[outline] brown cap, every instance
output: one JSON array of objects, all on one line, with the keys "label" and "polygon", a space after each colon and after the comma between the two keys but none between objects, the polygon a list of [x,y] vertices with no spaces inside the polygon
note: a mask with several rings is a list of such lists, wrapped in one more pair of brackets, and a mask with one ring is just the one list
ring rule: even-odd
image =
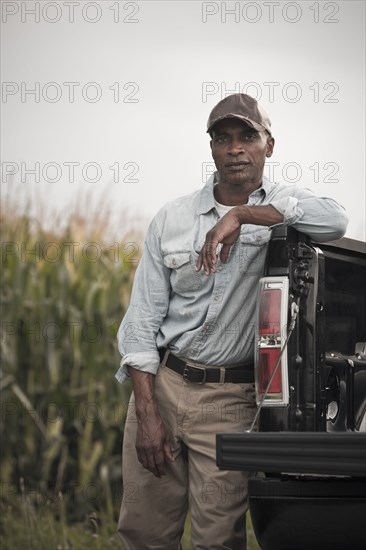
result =
[{"label": "brown cap", "polygon": [[236,118],[243,121],[253,128],[258,131],[266,130],[271,134],[271,123],[269,118],[265,111],[259,105],[257,100],[246,94],[237,93],[226,97],[217,104],[211,111],[207,124],[207,132],[210,132],[215,124],[223,119],[232,118]]}]

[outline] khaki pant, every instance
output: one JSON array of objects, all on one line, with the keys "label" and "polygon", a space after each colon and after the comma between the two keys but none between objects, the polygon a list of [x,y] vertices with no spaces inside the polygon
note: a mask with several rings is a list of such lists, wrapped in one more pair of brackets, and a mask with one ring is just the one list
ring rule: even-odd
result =
[{"label": "khaki pant", "polygon": [[123,456],[123,477],[124,489],[118,529],[126,550],[179,550],[189,503],[191,511],[192,550],[246,550],[245,514],[247,509],[247,486],[248,474],[244,472],[218,470],[216,463],[216,449],[215,434],[222,432],[238,432],[248,429],[255,413],[254,384],[210,383],[201,385],[184,381],[180,375],[164,366],[160,366],[155,382],[155,394],[161,415],[172,439],[175,462],[166,462],[166,475],[158,479],[138,462],[135,447],[137,421],[134,410],[134,395],[131,396],[124,433]]}]

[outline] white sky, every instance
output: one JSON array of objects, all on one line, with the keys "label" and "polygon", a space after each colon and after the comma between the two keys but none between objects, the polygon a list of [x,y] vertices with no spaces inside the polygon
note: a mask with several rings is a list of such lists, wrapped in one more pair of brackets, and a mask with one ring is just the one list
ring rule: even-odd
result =
[{"label": "white sky", "polygon": [[[3,82],[2,117],[2,192],[15,189],[20,200],[31,195],[34,204],[42,204],[43,213],[60,213],[82,190],[89,191],[96,204],[106,194],[112,206],[116,222],[116,237],[125,232],[126,220],[143,216],[148,221],[167,200],[201,188],[212,166],[208,136],[205,131],[209,111],[228,92],[243,91],[258,97],[271,118],[276,145],[271,162],[271,173],[277,181],[295,181],[319,194],[334,197],[346,207],[351,219],[347,236],[365,240],[365,1],[318,2],[235,2],[163,1],[121,2],[113,1],[79,2],[2,2],[2,78]],[[36,183],[34,174],[20,172],[34,167],[39,162],[40,181]],[[119,181],[114,183],[111,165],[120,167]],[[74,102],[69,99],[70,86],[64,82],[74,82]],[[74,181],[70,181],[70,164],[79,163],[75,168]],[[24,92],[39,86],[39,97]],[[89,206],[82,201],[81,208],[87,214]],[[100,166],[100,175],[88,162]],[[102,95],[98,101],[93,102],[96,92]],[[8,175],[12,170],[16,172],[10,180]]]}]

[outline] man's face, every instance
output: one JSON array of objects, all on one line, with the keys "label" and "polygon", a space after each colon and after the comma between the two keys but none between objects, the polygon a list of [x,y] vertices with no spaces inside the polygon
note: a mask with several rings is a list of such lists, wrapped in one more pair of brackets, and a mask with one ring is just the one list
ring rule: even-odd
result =
[{"label": "man's face", "polygon": [[212,139],[210,143],[212,154],[215,164],[220,176],[220,182],[223,182],[236,185],[246,183],[254,184],[258,187],[261,185],[265,160],[272,155],[275,140],[264,131],[259,132],[243,122],[234,118],[228,118],[217,123],[212,130]]}]

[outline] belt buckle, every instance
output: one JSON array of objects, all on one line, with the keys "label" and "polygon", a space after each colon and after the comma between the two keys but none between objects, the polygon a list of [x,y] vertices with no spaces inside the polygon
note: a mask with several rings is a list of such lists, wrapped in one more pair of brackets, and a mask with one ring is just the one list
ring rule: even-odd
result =
[{"label": "belt buckle", "polygon": [[[205,368],[196,366],[186,362],[183,373],[183,377],[184,381],[201,385],[205,383],[206,381],[206,370]],[[202,381],[191,381],[188,376],[189,375],[189,371],[190,367],[192,369],[203,371],[203,377]]]}]

